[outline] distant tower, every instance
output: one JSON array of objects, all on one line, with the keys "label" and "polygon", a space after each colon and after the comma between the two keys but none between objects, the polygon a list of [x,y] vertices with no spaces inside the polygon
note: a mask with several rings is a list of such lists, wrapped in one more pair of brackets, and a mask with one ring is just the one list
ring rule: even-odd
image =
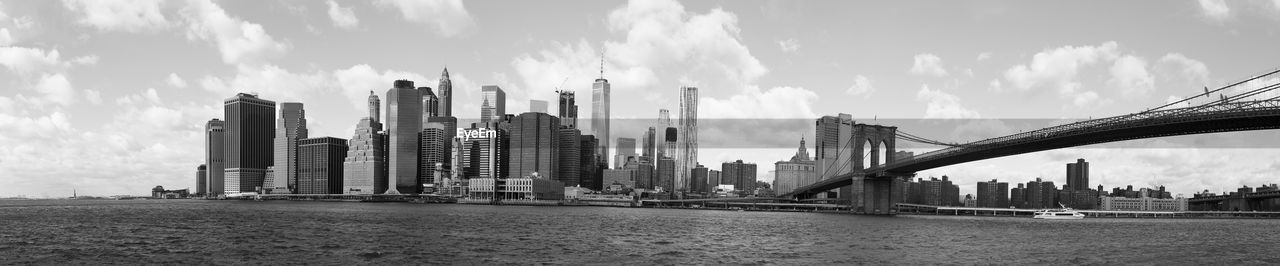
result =
[{"label": "distant tower", "polygon": [[368,115],[372,120],[374,122],[381,122],[380,114],[379,109],[381,107],[381,103],[379,99],[371,89],[368,99],[368,107],[369,111]]},{"label": "distant tower", "polygon": [[541,113],[526,112],[514,117],[511,124],[509,151],[509,177],[525,177],[535,172],[543,178],[559,180],[558,176],[560,140],[559,119],[549,114]]},{"label": "distant tower", "polygon": [[491,85],[482,86],[482,95],[483,102],[487,102],[487,107],[482,103],[482,112],[481,122],[488,125],[501,120],[506,114],[506,93],[499,86]]},{"label": "distant tower", "polygon": [[680,90],[680,107],[678,156],[676,160],[677,168],[676,179],[677,190],[689,190],[683,186],[688,185],[690,172],[697,165],[697,111],[698,89],[695,87],[682,87]]},{"label": "distant tower", "polygon": [[205,190],[199,192],[207,196],[211,196],[223,194],[225,181],[224,180],[225,161],[224,122],[218,119],[212,119],[206,123],[205,130],[205,159],[208,171]]},{"label": "distant tower", "polygon": [[1068,163],[1066,166],[1067,178],[1067,184],[1072,191],[1089,190],[1089,163],[1081,158],[1074,163]]},{"label": "distant tower", "polygon": [[388,169],[387,136],[380,132],[383,128],[379,122],[374,121],[372,117],[365,117],[359,121],[352,138],[348,142],[348,150],[343,163],[343,194],[380,194],[389,190],[387,174]]},{"label": "distant tower", "polygon": [[387,194],[416,193],[418,187],[418,164],[419,134],[422,130],[422,95],[413,85],[413,81],[403,80],[396,80],[393,87],[387,91],[387,106],[388,114],[387,123],[389,139],[388,186]]},{"label": "distant tower", "polygon": [[280,118],[277,122],[276,135],[274,141],[274,170],[272,184],[267,184],[273,194],[288,194],[297,192],[298,176],[299,171],[298,140],[307,138],[308,132],[306,126],[305,112],[302,103],[290,102],[279,103],[280,111]]},{"label": "distant tower", "polygon": [[577,122],[578,114],[578,107],[575,102],[575,93],[571,91],[562,91],[556,91],[558,94],[558,117],[560,118],[561,126],[572,128],[578,128]]},{"label": "distant tower", "polygon": [[423,94],[423,116],[425,122],[425,118],[434,117],[439,116],[439,108],[440,100],[436,94],[432,92],[431,87],[418,87],[419,91]]},{"label": "distant tower", "polygon": [[276,102],[262,99],[253,94],[239,93],[235,96],[224,100],[225,132],[224,150],[226,157],[224,193],[255,192],[263,187],[267,168],[273,164],[273,149],[272,144],[275,133]]},{"label": "distant tower", "polygon": [[599,141],[596,154],[599,159],[599,164],[608,165],[608,159],[610,155],[610,142],[612,139],[610,136],[610,94],[611,86],[607,79],[604,78],[603,69],[604,57],[602,53],[601,60],[600,77],[595,80],[592,87],[592,135],[596,137]]},{"label": "distant tower", "polygon": [[670,113],[668,109],[659,109],[658,123],[660,128],[663,128],[672,126],[672,123],[670,117]]},{"label": "distant tower", "polygon": [[452,97],[452,85],[447,68],[446,66],[442,72],[438,87],[437,88],[437,96],[439,99],[438,111],[436,112],[437,116],[449,117],[453,116],[451,111]]}]

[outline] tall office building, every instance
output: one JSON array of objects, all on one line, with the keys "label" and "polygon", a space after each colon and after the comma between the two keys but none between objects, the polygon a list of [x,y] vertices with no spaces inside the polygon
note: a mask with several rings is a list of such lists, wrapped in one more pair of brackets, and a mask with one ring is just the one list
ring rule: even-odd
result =
[{"label": "tall office building", "polygon": [[1066,176],[1067,186],[1073,191],[1078,191],[1089,190],[1089,163],[1081,158],[1074,163],[1068,163],[1066,166],[1067,178]]},{"label": "tall office building", "polygon": [[418,178],[420,183],[424,186],[428,184],[434,184],[439,181],[434,179],[438,171],[444,170],[436,167],[448,164],[447,159],[450,154],[446,149],[450,140],[447,137],[444,124],[439,122],[427,122],[421,134],[420,145],[420,154]]},{"label": "tall office building", "polygon": [[461,172],[461,176],[465,179],[482,178],[501,178],[499,159],[502,154],[500,148],[504,133],[501,129],[491,128],[485,128],[477,127],[474,123],[472,128],[466,129],[469,132],[474,132],[476,136],[469,137],[457,140],[460,146],[458,162],[461,164],[458,168]]},{"label": "tall office building", "polygon": [[387,130],[389,137],[388,186],[387,194],[414,193],[420,186],[417,182],[419,134],[422,130],[422,96],[418,90],[414,88],[412,81],[404,80],[398,80],[393,83],[394,87],[387,91]]},{"label": "tall office building", "polygon": [[636,156],[636,138],[618,138],[615,159],[614,168],[623,168],[628,161],[628,158],[632,158]]},{"label": "tall office building", "polygon": [[722,163],[722,179],[721,183],[731,182],[734,185],[735,189],[751,193],[755,190],[755,184],[757,180],[757,165],[753,163],[746,163],[741,160],[737,160],[733,162],[726,162]]},{"label": "tall office building", "polygon": [[288,194],[297,192],[298,164],[298,140],[307,138],[308,132],[306,126],[305,110],[302,103],[290,102],[279,103],[280,117],[277,121],[276,135],[274,141],[274,170],[272,184],[269,185],[273,194]]},{"label": "tall office building", "polygon": [[196,182],[196,189],[195,193],[198,195],[206,195],[208,189],[207,184],[208,172],[206,164],[202,164],[197,167]]},{"label": "tall office building", "polygon": [[[818,119],[815,123],[815,172],[818,180],[824,180],[856,170],[852,158],[854,151],[855,144],[852,140],[852,127],[854,123],[851,115],[842,113],[837,116],[825,116]],[[848,200],[855,206],[863,206],[861,195],[864,191],[861,180],[854,180],[850,186],[834,189],[828,192],[839,191],[838,195],[841,199]]]},{"label": "tall office building", "polygon": [[579,185],[595,190],[601,190],[603,182],[603,167],[598,164],[595,146],[596,147],[599,141],[595,136],[589,135],[582,135],[580,138],[580,170]]},{"label": "tall office building", "polygon": [[491,85],[486,85],[482,87],[481,95],[482,97],[481,123],[488,125],[490,125],[499,121],[506,115],[506,94],[499,86]]},{"label": "tall office building", "polygon": [[348,150],[347,140],[333,137],[319,137],[297,140],[300,169],[298,173],[298,183],[297,187],[299,194],[343,194],[344,157]]},{"label": "tall office building", "polygon": [[[387,175],[388,167],[387,134],[381,133],[382,125],[374,119],[375,113],[368,117],[362,118],[359,122],[353,136],[348,142],[348,151],[343,163],[343,185],[342,194],[382,194],[388,190],[388,180]],[[371,105],[378,104],[371,101]]]},{"label": "tall office building", "polygon": [[[680,90],[680,108],[678,146],[677,156],[676,160],[677,166],[677,181],[680,186],[688,184],[689,180],[690,170],[697,165],[697,124],[697,112],[698,90],[696,87],[682,87]],[[677,190],[687,191],[688,189],[684,187],[678,187]]]},{"label": "tall office building", "polygon": [[670,114],[669,110],[665,109],[659,109],[658,123],[658,127],[660,128],[669,127],[673,125],[670,118]]},{"label": "tall office building", "polygon": [[708,193],[709,191],[708,177],[707,175],[709,169],[702,165],[698,165],[691,170],[688,187],[690,192],[697,193]]},{"label": "tall office building", "polygon": [[438,106],[439,110],[436,112],[437,116],[446,117],[452,117],[451,106],[452,108],[452,85],[447,68],[446,66],[442,72],[436,92],[439,102]]},{"label": "tall office building", "polygon": [[547,113],[548,111],[548,103],[547,101],[539,100],[530,100],[530,104],[529,102],[530,108],[529,112],[536,112]]},{"label": "tall office building", "polygon": [[255,94],[239,93],[235,96],[224,100],[225,133],[224,146],[225,158],[224,193],[255,192],[262,188],[267,168],[273,164],[273,140],[275,133],[275,124],[276,102],[258,98]]},{"label": "tall office building", "polygon": [[[423,110],[424,124],[427,118],[432,117],[436,117],[440,116],[439,111],[440,100],[438,96],[434,93],[430,87],[419,87],[418,90],[422,93],[423,101]],[[425,123],[424,126],[425,129]]]},{"label": "tall office building", "polygon": [[667,157],[662,157],[657,160],[656,168],[654,189],[669,192],[673,191],[675,175],[675,163],[674,159]]},{"label": "tall office building", "polygon": [[548,114],[542,113],[527,112],[514,117],[511,122],[510,143],[510,172],[509,177],[526,177],[535,172],[541,177],[554,180],[558,180],[556,176],[559,157],[559,119]]},{"label": "tall office building", "polygon": [[784,161],[779,161],[775,163],[775,177],[773,190],[777,193],[787,193],[799,187],[810,185],[819,181],[815,173],[815,166],[814,161],[810,159],[803,137],[796,153],[790,160]]},{"label": "tall office building", "polygon": [[998,182],[993,178],[990,182],[977,182],[977,207],[996,208],[1007,208],[1011,206],[1009,200],[1009,184],[1006,182]]},{"label": "tall office building", "polygon": [[610,94],[611,86],[607,79],[603,78],[603,67],[602,65],[601,77],[595,80],[592,87],[592,135],[596,137],[599,141],[596,152],[598,160],[603,164],[608,165],[608,158],[610,155],[610,141],[612,140],[610,136]]},{"label": "tall office building", "polygon": [[225,148],[224,137],[224,121],[217,119],[212,119],[205,124],[205,161],[208,171],[206,182],[206,189],[197,192],[209,196],[219,195],[224,193]]},{"label": "tall office building", "polygon": [[655,127],[650,126],[645,132],[642,138],[642,157],[646,157],[651,159],[656,157],[656,153],[656,145],[655,147],[656,139],[656,131]]},{"label": "tall office building", "polygon": [[[559,153],[558,157],[557,178],[553,180],[559,181],[568,187],[577,186],[581,184],[583,173],[584,163],[581,156],[582,150],[582,135],[580,129],[565,127],[559,128]],[[587,165],[591,165],[589,161]]]},{"label": "tall office building", "polygon": [[575,93],[571,91],[557,91],[558,97],[558,110],[557,114],[560,119],[562,127],[563,126],[574,128],[579,128],[577,123],[578,113],[578,107],[575,102]]}]

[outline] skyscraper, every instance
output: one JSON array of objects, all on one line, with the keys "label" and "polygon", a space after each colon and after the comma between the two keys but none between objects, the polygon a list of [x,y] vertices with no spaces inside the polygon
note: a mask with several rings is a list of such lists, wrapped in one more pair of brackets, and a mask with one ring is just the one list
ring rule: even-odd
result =
[{"label": "skyscraper", "polygon": [[206,164],[202,164],[197,167],[196,182],[196,195],[206,195],[208,188],[207,186],[208,172]]},{"label": "skyscraper", "polygon": [[549,114],[541,113],[527,112],[519,115],[512,119],[510,137],[510,177],[524,177],[536,172],[540,177],[554,180],[558,180],[556,176],[559,163],[559,119]]},{"label": "skyscraper", "polygon": [[[438,107],[440,109],[436,112],[437,116],[448,117],[452,117],[451,107],[452,105],[452,85],[447,68],[446,66],[442,72],[438,87],[436,93],[439,100]],[[453,128],[446,128],[451,130]]]},{"label": "skyscraper", "polygon": [[[852,140],[852,127],[854,123],[851,115],[842,113],[837,116],[825,116],[818,119],[815,123],[815,155],[814,162],[816,175],[818,180],[824,180],[856,170],[853,160],[854,144]],[[863,206],[861,195],[864,191],[861,180],[857,178],[851,185],[837,189],[840,199],[849,200],[853,206]]]},{"label": "skyscraper", "polygon": [[675,163],[673,159],[668,157],[662,157],[657,160],[656,167],[656,177],[654,181],[654,189],[668,192],[672,191],[672,187],[674,187]]},{"label": "skyscraper", "polygon": [[699,193],[708,193],[708,178],[707,174],[709,169],[702,165],[698,165],[691,170],[688,187],[690,192]]},{"label": "skyscraper", "polygon": [[417,183],[419,137],[422,127],[422,96],[418,90],[414,88],[412,81],[404,80],[396,80],[392,89],[387,90],[387,122],[389,141],[388,189],[387,194],[413,193],[420,187]]},{"label": "skyscraper", "polygon": [[658,127],[661,128],[673,126],[670,118],[670,114],[669,110],[665,109],[659,109],[658,123]]},{"label": "skyscraper", "polygon": [[224,146],[226,162],[224,177],[225,181],[224,193],[255,192],[262,188],[267,167],[272,166],[273,160],[273,140],[275,133],[275,121],[276,102],[258,98],[255,94],[239,93],[235,96],[224,100],[225,133]]},{"label": "skyscraper", "polygon": [[419,177],[419,183],[424,185],[429,184],[434,184],[439,181],[434,179],[438,172],[445,169],[438,169],[437,165],[442,166],[449,164],[448,160],[449,152],[447,143],[451,140],[446,137],[445,123],[428,121],[421,134],[420,144]]},{"label": "skyscraper", "polygon": [[998,208],[1007,208],[1011,206],[1009,202],[1009,187],[1007,182],[998,182],[994,178],[989,182],[978,182],[977,187],[977,207]]},{"label": "skyscraper", "polygon": [[465,130],[475,136],[469,136],[458,140],[461,147],[458,161],[461,165],[457,168],[461,171],[461,176],[466,179],[479,178],[500,178],[499,168],[500,146],[504,134],[501,129],[491,128],[484,128],[478,127],[473,124],[473,127]]},{"label": "skyscraper", "polygon": [[726,162],[722,163],[722,183],[731,182],[734,186],[735,189],[749,193],[754,191],[757,178],[757,166],[753,163],[746,163],[741,160],[737,160],[733,162]]},{"label": "skyscraper", "polygon": [[[387,173],[388,169],[387,136],[380,132],[383,126],[371,116],[360,119],[353,137],[348,142],[348,151],[343,163],[343,194],[381,194],[388,191],[388,182]],[[378,103],[370,101],[370,105]]]},{"label": "skyscraper", "polygon": [[1066,178],[1068,187],[1073,191],[1089,190],[1089,163],[1081,158],[1074,163],[1068,163],[1066,166],[1067,178]]},{"label": "skyscraper", "polygon": [[580,169],[580,175],[578,183],[582,186],[595,190],[601,190],[603,182],[603,169],[599,166],[595,148],[600,140],[591,135],[582,135],[580,138],[580,149],[579,153]]},{"label": "skyscraper", "polygon": [[308,132],[306,126],[305,112],[302,103],[290,102],[279,103],[280,113],[280,118],[277,122],[276,135],[274,141],[274,164],[273,183],[269,185],[272,194],[288,194],[297,192],[298,164],[298,140],[307,138]]},{"label": "skyscraper", "polygon": [[611,86],[607,79],[603,78],[603,69],[602,69],[600,78],[596,79],[592,88],[592,135],[596,137],[599,141],[596,154],[599,161],[607,166],[610,153],[610,141],[612,140],[609,133],[610,127],[610,94]]},{"label": "skyscraper", "polygon": [[617,144],[615,160],[615,164],[614,168],[623,168],[627,162],[628,158],[636,156],[636,138],[617,138]]},{"label": "skyscraper", "polygon": [[207,196],[211,196],[223,194],[225,190],[224,187],[225,183],[224,178],[225,163],[224,122],[218,119],[212,119],[206,123],[205,130],[205,160],[208,171],[206,182],[206,189],[197,192]]},{"label": "skyscraper", "polygon": [[547,113],[548,111],[548,103],[547,101],[539,100],[530,100],[530,112],[536,112]]},{"label": "skyscraper", "polygon": [[562,127],[559,130],[559,151],[558,172],[556,180],[561,182],[567,187],[580,185],[583,174],[584,163],[581,156],[582,150],[581,132],[578,128]]},{"label": "skyscraper", "polygon": [[656,151],[655,140],[656,131],[655,127],[650,126],[645,132],[642,138],[642,157],[646,157],[652,160],[656,155]]},{"label": "skyscraper", "polygon": [[[506,114],[506,94],[499,86],[493,85],[486,85],[482,87],[481,122],[487,125],[490,125],[502,119]],[[488,106],[484,106],[486,102]]]},{"label": "skyscraper", "polygon": [[[440,100],[436,94],[432,92],[431,87],[418,87],[419,91],[423,93],[423,110],[424,124],[427,118],[432,117],[436,117],[440,116],[439,111]],[[424,126],[425,129],[425,123]]]},{"label": "skyscraper", "polygon": [[297,140],[299,157],[298,190],[300,194],[343,194],[344,155],[348,152],[347,140],[333,137],[320,137]]},{"label": "skyscraper", "polygon": [[380,109],[381,105],[380,99],[376,95],[374,91],[370,90],[370,94],[367,99],[369,116],[367,117],[371,118],[372,122],[381,123]]},{"label": "skyscraper", "polygon": [[578,116],[578,107],[575,102],[575,93],[571,91],[557,91],[558,95],[558,116],[561,122],[561,126],[564,126],[572,128],[578,128],[577,120]]},{"label": "skyscraper", "polygon": [[659,157],[668,158],[675,160],[677,149],[678,134],[678,130],[674,127],[667,127],[665,131],[663,142],[660,150],[659,151]]},{"label": "skyscraper", "polygon": [[[691,169],[697,164],[697,111],[698,89],[695,87],[682,87],[680,90],[680,107],[679,130],[677,164],[677,184],[683,186],[689,183],[689,177]],[[682,187],[678,187],[677,190],[689,190],[686,188]]]}]

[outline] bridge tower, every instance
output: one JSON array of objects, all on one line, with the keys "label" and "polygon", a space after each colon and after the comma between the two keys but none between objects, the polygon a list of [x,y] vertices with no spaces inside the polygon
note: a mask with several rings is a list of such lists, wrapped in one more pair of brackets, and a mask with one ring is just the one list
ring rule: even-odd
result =
[{"label": "bridge tower", "polygon": [[847,200],[855,212],[874,214],[891,214],[894,205],[902,200],[903,188],[901,177],[874,170],[879,166],[894,162],[896,150],[896,127],[888,126],[860,124],[853,124],[850,136],[854,144],[850,163],[853,167],[854,172],[862,172],[854,176],[850,186],[841,188],[839,193],[842,200]]}]

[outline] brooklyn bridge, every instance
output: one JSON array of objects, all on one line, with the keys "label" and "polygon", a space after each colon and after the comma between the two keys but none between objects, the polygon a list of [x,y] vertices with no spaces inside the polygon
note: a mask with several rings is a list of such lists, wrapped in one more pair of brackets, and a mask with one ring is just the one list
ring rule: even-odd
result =
[{"label": "brooklyn bridge", "polygon": [[[820,176],[827,177],[818,182],[800,187],[778,197],[799,200],[813,199],[818,193],[839,189],[842,200],[848,202],[854,211],[870,214],[893,214],[896,204],[902,202],[905,189],[905,182],[919,171],[969,162],[1014,155],[1094,144],[1159,137],[1241,131],[1276,129],[1280,127],[1280,92],[1274,91],[1280,87],[1279,68],[1226,84],[1215,89],[1207,87],[1193,95],[1162,105],[1127,114],[1060,125],[967,143],[951,143],[927,139],[884,125],[854,124],[849,132],[840,134],[850,138],[837,154],[849,154],[820,169]],[[941,146],[945,148],[905,158],[894,158],[896,141],[906,141]]]}]

